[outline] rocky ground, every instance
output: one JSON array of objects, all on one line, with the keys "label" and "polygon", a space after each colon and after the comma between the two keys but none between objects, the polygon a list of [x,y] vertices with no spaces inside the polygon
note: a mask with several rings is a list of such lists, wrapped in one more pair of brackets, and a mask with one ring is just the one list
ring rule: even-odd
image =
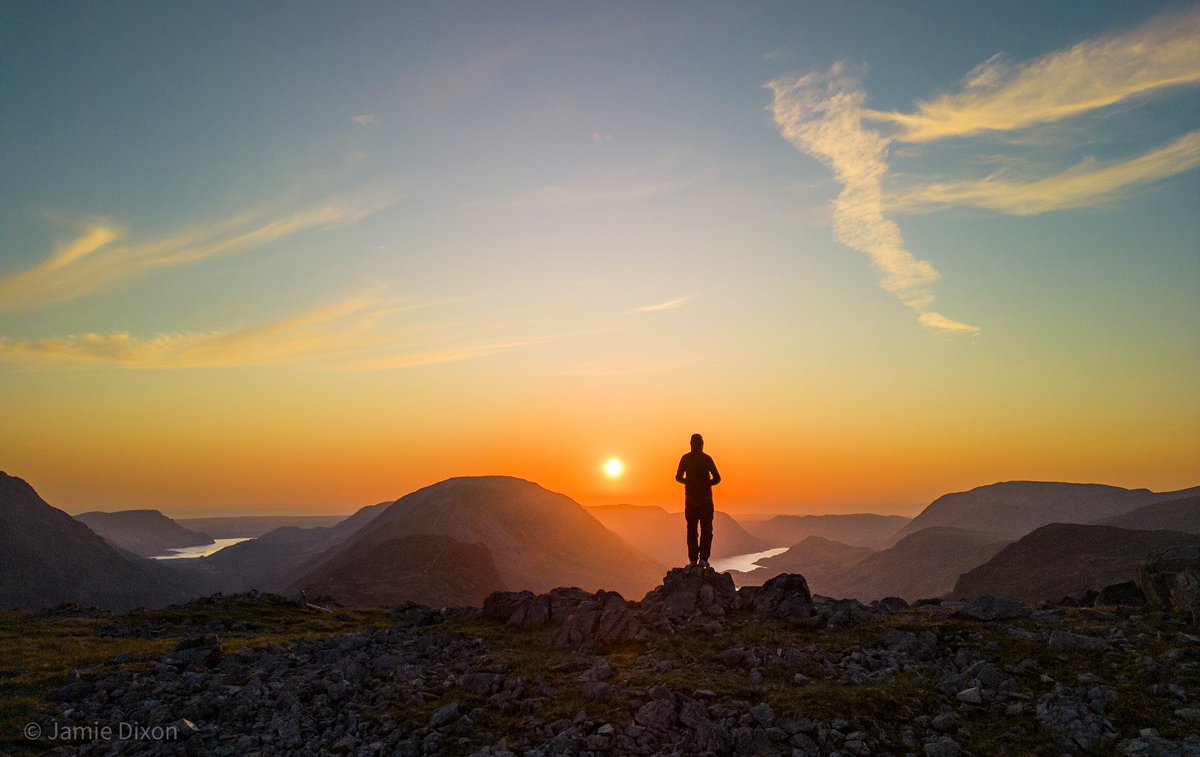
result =
[{"label": "rocky ground", "polygon": [[[125,653],[71,672],[43,695],[42,740],[24,745],[68,754],[643,755],[1097,754],[1200,755],[1200,633],[1188,622],[1146,607],[1031,608],[988,597],[967,604],[885,600],[868,605],[810,597],[802,576],[781,576],[760,588],[734,589],[730,576],[700,569],[677,569],[639,603],[603,591],[594,595],[570,589],[492,595],[482,610],[437,610],[411,605],[359,622],[361,631],[281,642],[245,634],[258,605],[276,614],[282,599],[267,597],[217,598],[176,610],[167,623],[154,616],[115,616],[119,636],[163,638],[167,649]],[[214,612],[236,602],[239,614]],[[52,728],[72,738],[47,738]]]}]

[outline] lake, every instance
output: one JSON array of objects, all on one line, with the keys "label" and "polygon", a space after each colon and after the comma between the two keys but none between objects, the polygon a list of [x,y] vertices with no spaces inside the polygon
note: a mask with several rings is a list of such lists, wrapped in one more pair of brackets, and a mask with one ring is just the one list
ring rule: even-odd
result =
[{"label": "lake", "polygon": [[758,560],[777,555],[787,551],[788,547],[781,547],[753,553],[742,554],[720,559],[714,559],[710,561],[712,568],[719,572],[734,570],[749,572],[760,566],[754,565]]},{"label": "lake", "polygon": [[151,559],[161,560],[184,559],[198,558],[210,555],[228,546],[249,540],[254,537],[242,537],[240,538],[229,538],[217,539],[211,544],[172,549],[165,554],[151,557]]}]

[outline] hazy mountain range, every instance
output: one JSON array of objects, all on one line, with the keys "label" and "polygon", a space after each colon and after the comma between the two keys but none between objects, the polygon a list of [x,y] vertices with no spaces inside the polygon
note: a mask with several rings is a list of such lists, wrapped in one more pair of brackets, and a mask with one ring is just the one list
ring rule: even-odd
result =
[{"label": "hazy mountain range", "polygon": [[[588,508],[530,482],[508,477],[453,478],[395,500],[370,506],[331,524],[308,528],[286,525],[203,558],[156,562],[139,557],[213,535],[184,528],[158,512],[90,513],[74,518],[44,502],[25,481],[0,473],[0,606],[35,608],[69,602],[115,608],[163,605],[193,596],[250,589],[329,596],[347,605],[390,605],[409,599],[432,605],[477,604],[492,591],[528,589],[537,592],[572,584],[588,591],[607,589],[637,598],[659,583],[667,566],[683,563],[684,518],[656,507],[624,506]],[[883,597],[1006,595],[1022,599],[1048,599],[1129,578],[1133,565],[1157,548],[1200,542],[1200,489],[1163,493],[1081,484],[1008,482],[939,497],[915,519],[876,515],[784,516],[741,524],[722,512],[715,520],[714,556],[754,553],[773,546],[789,546],[785,553],[759,561],[760,568],[737,576],[739,584],[758,583],[785,571],[805,574],[814,593],[867,600]],[[223,539],[232,519],[207,519]]]}]

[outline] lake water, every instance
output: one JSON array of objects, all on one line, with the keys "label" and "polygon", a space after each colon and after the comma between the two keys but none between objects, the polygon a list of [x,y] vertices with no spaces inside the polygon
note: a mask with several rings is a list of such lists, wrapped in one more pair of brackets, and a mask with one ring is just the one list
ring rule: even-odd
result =
[{"label": "lake water", "polygon": [[721,572],[733,570],[748,572],[760,566],[754,565],[758,560],[777,555],[787,551],[788,547],[780,547],[758,552],[711,560],[711,565],[716,571]]},{"label": "lake water", "polygon": [[172,549],[165,554],[151,557],[151,559],[162,560],[198,558],[210,555],[228,546],[249,540],[254,537],[244,537],[240,538],[229,538],[217,539],[211,544]]}]

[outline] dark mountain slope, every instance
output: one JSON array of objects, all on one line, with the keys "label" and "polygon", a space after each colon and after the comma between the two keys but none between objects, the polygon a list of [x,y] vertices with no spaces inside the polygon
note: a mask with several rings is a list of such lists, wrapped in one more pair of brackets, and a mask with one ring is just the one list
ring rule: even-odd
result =
[{"label": "dark mountain slope", "polygon": [[841,574],[831,577],[827,586],[815,582],[811,587],[814,592],[836,597],[855,598],[865,602],[889,596],[898,596],[911,601],[918,598],[941,596],[951,589],[960,574],[987,561],[1009,541],[997,534],[953,528],[933,527],[910,534],[890,548],[868,556]]},{"label": "dark mountain slope", "polygon": [[110,609],[126,609],[138,606],[161,606],[184,599],[188,595],[184,589],[171,583],[165,572],[156,569],[155,563],[118,550],[82,523],[43,501],[27,482],[0,472],[0,606],[33,609],[71,603]]},{"label": "dark mountain slope", "polygon": [[311,597],[327,595],[348,606],[381,607],[412,601],[431,606],[479,606],[490,593],[506,589],[489,551],[483,544],[465,544],[445,536],[420,534],[364,544],[354,549],[341,551],[298,584]]},{"label": "dark mountain slope", "polygon": [[1102,525],[1139,530],[1165,530],[1189,533],[1200,533],[1200,495],[1146,505],[1122,514],[1097,521],[1095,525]]},{"label": "dark mountain slope", "polygon": [[1000,551],[991,560],[963,574],[949,593],[950,598],[975,598],[987,593],[1021,601],[1057,600],[1078,590],[1132,580],[1135,566],[1152,552],[1166,548],[1200,543],[1200,535],[1165,531],[1147,531],[1123,529],[1108,526],[1072,524],[1052,524],[1039,528]]},{"label": "dark mountain slope", "polygon": [[562,494],[553,493],[533,483],[509,477],[470,477],[450,479],[411,493],[394,503],[345,543],[330,550],[310,566],[309,574],[319,571],[346,550],[355,550],[385,541],[420,534],[439,534],[463,543],[487,545],[505,586],[538,592],[565,585],[594,590],[601,588],[618,591],[629,597],[639,596],[659,583],[664,568],[606,528],[577,503]]}]

